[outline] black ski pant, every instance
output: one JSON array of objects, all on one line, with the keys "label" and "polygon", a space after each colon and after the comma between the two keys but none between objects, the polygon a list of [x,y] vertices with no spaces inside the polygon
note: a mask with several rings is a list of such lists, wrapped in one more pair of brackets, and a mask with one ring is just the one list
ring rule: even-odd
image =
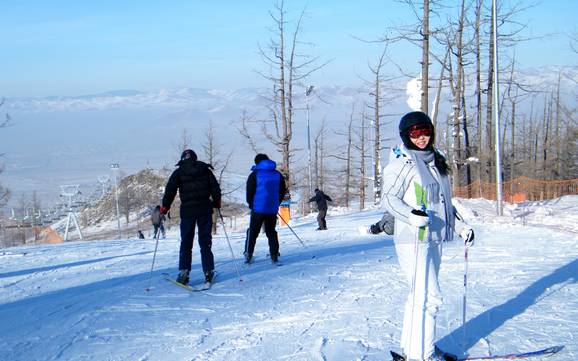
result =
[{"label": "black ski pant", "polygon": [[188,218],[181,218],[180,226],[181,238],[179,262],[179,270],[185,269],[190,271],[192,263],[192,255],[193,243],[195,232],[195,227],[198,226],[198,241],[200,248],[202,267],[204,272],[210,271],[214,270],[214,257],[211,250],[212,244],[212,237],[211,233],[212,221],[212,215],[210,214]]},{"label": "black ski pant", "polygon": [[159,229],[163,237],[165,236],[165,232],[164,225],[161,223],[160,225],[154,224],[153,223],[154,230],[154,234],[153,238],[156,238],[157,236],[157,231],[158,233]]},{"label": "black ski pant", "polygon": [[252,256],[255,248],[257,238],[261,228],[264,223],[265,232],[268,239],[270,255],[272,258],[279,254],[279,247],[278,236],[276,230],[277,214],[264,214],[251,212],[250,223],[245,244],[245,255]]},{"label": "black ski pant", "polygon": [[319,210],[318,213],[317,217],[318,227],[319,230],[326,230],[327,228],[326,222],[325,217],[326,219],[327,210]]}]

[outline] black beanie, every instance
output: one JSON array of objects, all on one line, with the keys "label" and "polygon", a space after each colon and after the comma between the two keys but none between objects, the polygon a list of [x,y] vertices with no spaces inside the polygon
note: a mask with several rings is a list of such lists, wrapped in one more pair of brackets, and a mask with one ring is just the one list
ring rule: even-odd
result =
[{"label": "black beanie", "polygon": [[188,154],[189,158],[195,161],[197,160],[197,156],[195,152],[194,151],[190,149],[187,149],[183,151],[181,155],[181,161],[185,160],[187,157]]},{"label": "black beanie", "polygon": [[399,133],[402,140],[406,148],[416,150],[421,150],[412,143],[408,133],[409,128],[415,125],[423,125],[428,126],[432,130],[432,134],[429,142],[427,146],[424,150],[431,150],[435,139],[434,127],[432,122],[428,115],[420,111],[414,111],[404,115],[401,119],[399,125]]},{"label": "black beanie", "polygon": [[269,159],[267,155],[265,154],[260,154],[262,153],[255,155],[254,161],[255,165],[260,164],[258,163],[264,160],[268,160]]}]

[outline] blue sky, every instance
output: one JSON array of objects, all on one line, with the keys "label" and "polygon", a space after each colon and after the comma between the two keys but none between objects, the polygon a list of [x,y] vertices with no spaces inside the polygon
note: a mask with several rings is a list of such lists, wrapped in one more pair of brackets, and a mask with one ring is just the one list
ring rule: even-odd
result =
[{"label": "blue sky", "polygon": [[[258,54],[258,44],[266,44],[271,35],[268,29],[274,24],[268,14],[273,8],[273,0],[172,1],[132,0],[67,1],[61,0],[0,0],[1,67],[0,72],[0,97],[91,94],[118,89],[155,90],[163,88],[188,87],[234,89],[267,84],[254,71],[266,69]],[[382,48],[361,42],[354,37],[372,39],[380,36],[388,26],[412,21],[412,14],[406,6],[392,0],[360,0],[354,1],[326,0],[286,1],[289,18],[293,20],[306,5],[308,14],[302,33],[302,39],[316,45],[305,49],[306,53],[332,62],[310,80],[318,85],[348,85],[360,83],[359,76],[368,76],[367,61],[374,61]],[[568,34],[576,31],[575,16],[578,11],[578,1],[545,0],[517,17],[530,26],[524,35],[531,36],[553,34],[546,38],[529,41],[519,45],[515,51],[521,67],[535,67],[547,65],[576,65],[576,55],[570,51]],[[418,71],[417,49],[408,45],[393,47],[393,57],[412,71]]]}]

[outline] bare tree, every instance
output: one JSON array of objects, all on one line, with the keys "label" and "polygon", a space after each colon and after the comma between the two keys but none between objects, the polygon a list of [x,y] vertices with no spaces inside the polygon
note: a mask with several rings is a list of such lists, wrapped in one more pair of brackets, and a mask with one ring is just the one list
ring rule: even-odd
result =
[{"label": "bare tree", "polygon": [[327,156],[326,152],[325,141],[327,131],[326,124],[326,119],[323,119],[322,123],[317,132],[314,138],[314,155],[315,153],[314,167],[315,185],[320,189],[324,189],[325,181],[326,177],[325,170],[325,164],[324,160]]},{"label": "bare tree", "polygon": [[190,149],[192,146],[192,137],[189,133],[186,128],[183,128],[181,132],[177,141],[174,146],[176,152],[180,155],[180,153],[187,149]]},{"label": "bare tree", "polygon": [[382,134],[381,129],[383,120],[387,115],[383,112],[384,104],[390,100],[385,98],[385,94],[382,90],[384,83],[392,79],[386,79],[383,73],[386,64],[387,46],[386,44],[375,66],[369,65],[372,78],[371,82],[367,82],[370,88],[369,94],[372,101],[367,106],[370,110],[372,115],[369,118],[373,132],[373,161],[372,168],[374,204],[379,204],[381,201],[381,194],[383,178],[382,171],[381,151],[383,150],[382,145]]},{"label": "bare tree", "polygon": [[358,137],[358,143],[356,147],[359,152],[360,161],[359,166],[359,192],[360,210],[363,210],[365,208],[366,188],[366,169],[365,160],[368,156],[366,146],[366,123],[367,117],[365,113],[362,113],[360,121],[361,123],[359,130]]},{"label": "bare tree", "polygon": [[[344,191],[343,200],[344,207],[349,207],[353,194],[352,190],[353,184],[352,177],[353,179],[353,161],[354,139],[354,126],[353,128],[355,109],[355,103],[353,103],[349,119],[345,128],[346,132],[337,131],[334,133],[345,137],[345,148],[340,144],[336,153],[329,156],[344,162],[343,168],[338,172],[343,176],[338,178],[343,181],[343,187]],[[345,150],[340,153],[339,150]]]},{"label": "bare tree", "polygon": [[[270,70],[269,74],[259,73],[272,84],[272,94],[270,110],[271,119],[264,122],[263,132],[266,137],[277,149],[282,156],[282,172],[286,178],[288,187],[292,187],[292,181],[290,167],[294,150],[291,145],[293,134],[293,125],[295,109],[295,87],[305,80],[312,73],[326,64],[316,66],[317,58],[300,53],[298,48],[306,43],[300,41],[301,26],[304,19],[305,9],[301,12],[291,32],[288,28],[288,24],[283,0],[277,0],[274,6],[274,11],[269,13],[274,23],[273,36],[266,48],[259,46],[260,55]],[[272,122],[273,132],[265,125]]]},{"label": "bare tree", "polygon": [[256,142],[254,138],[251,134],[248,127],[248,123],[253,122],[255,121],[250,117],[245,109],[242,111],[241,120],[241,127],[237,129],[241,135],[249,144],[254,153],[258,153],[260,152]]},{"label": "bare tree", "polygon": [[[205,141],[201,144],[208,163],[211,164],[217,174],[217,178],[222,190],[222,194],[226,194],[229,192],[224,188],[223,175],[227,168],[232,157],[233,152],[231,151],[224,159],[221,154],[222,144],[218,144],[216,132],[212,119],[209,123],[205,132]],[[216,234],[218,221],[216,212],[213,212],[212,234]]]},{"label": "bare tree", "polygon": [[[4,207],[7,203],[10,197],[10,191],[6,188],[0,183],[0,207]],[[8,113],[5,113],[3,119],[4,120],[0,120],[0,128],[3,128],[9,125],[11,119]],[[0,165],[0,174],[2,174],[4,170],[4,166],[1,162]],[[4,104],[4,99],[3,99],[1,100],[0,101],[0,109]],[[0,157],[1,157],[5,154],[1,153],[0,153]]]}]

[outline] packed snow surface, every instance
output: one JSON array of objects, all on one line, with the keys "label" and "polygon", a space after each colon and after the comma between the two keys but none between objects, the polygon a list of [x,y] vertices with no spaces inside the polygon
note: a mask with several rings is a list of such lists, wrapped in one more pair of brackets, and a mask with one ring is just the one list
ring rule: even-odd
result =
[{"label": "packed snow surface", "polygon": [[[399,350],[403,305],[408,289],[399,268],[391,236],[359,235],[357,228],[377,221],[381,216],[380,209],[359,212],[334,208],[327,217],[329,231],[316,231],[315,215],[294,219],[290,225],[306,246],[303,246],[287,227],[278,227],[281,249],[281,268],[269,262],[267,241],[263,234],[257,241],[254,264],[247,266],[241,263],[245,234],[243,227],[226,229],[237,261],[233,260],[222,227],[213,240],[218,280],[209,291],[192,293],[163,280],[162,273],[176,274],[179,248],[178,233],[169,232],[168,238],[159,242],[152,278],[149,278],[156,240],[104,240],[0,249],[0,360],[389,360],[389,349]],[[454,200],[458,208],[476,232],[476,244],[469,252],[467,283],[467,323],[462,327],[464,249],[458,241],[445,245],[440,280],[445,303],[438,316],[438,339],[442,348],[459,354],[484,355],[529,351],[555,345],[566,345],[565,349],[550,360],[578,360],[578,196],[568,196],[560,199],[506,207],[502,217],[495,216],[495,203],[484,200]],[[197,245],[195,244],[191,284],[202,282]]]}]

